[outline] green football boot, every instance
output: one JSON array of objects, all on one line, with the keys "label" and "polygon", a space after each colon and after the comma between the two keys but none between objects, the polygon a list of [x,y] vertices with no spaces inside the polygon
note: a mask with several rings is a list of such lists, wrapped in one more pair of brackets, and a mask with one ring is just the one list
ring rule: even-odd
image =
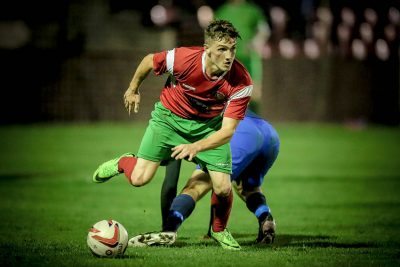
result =
[{"label": "green football boot", "polygon": [[213,232],[212,228],[210,232],[211,233],[211,237],[219,243],[224,249],[235,250],[240,250],[241,248],[240,246],[227,229],[223,229],[225,230],[221,232]]},{"label": "green football boot", "polygon": [[94,173],[93,176],[93,182],[100,183],[106,182],[107,181],[111,178],[119,174],[118,165],[119,160],[123,157],[132,157],[136,156],[132,153],[126,153],[118,157],[113,159],[105,162],[100,165]]}]

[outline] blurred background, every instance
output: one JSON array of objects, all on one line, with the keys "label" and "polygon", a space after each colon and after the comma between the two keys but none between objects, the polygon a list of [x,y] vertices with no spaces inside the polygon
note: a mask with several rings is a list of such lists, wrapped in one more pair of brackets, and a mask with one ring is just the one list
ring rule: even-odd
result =
[{"label": "blurred background", "polygon": [[[148,53],[169,49],[179,46],[203,45],[203,28],[213,15],[226,2],[221,0],[174,0],[164,1],[148,0],[144,1],[122,0],[84,0],[32,1],[15,0],[0,2],[0,69],[2,85],[1,124],[17,124],[41,122],[74,122],[147,120],[166,78],[150,75],[142,87],[142,102],[140,114],[129,118],[123,106],[122,97],[140,60]],[[400,1],[396,0],[259,0],[251,2],[262,11],[267,25],[265,38],[256,49],[262,60],[258,112],[271,121],[296,121],[339,122],[362,128],[368,123],[395,126],[399,126],[399,69]]]}]

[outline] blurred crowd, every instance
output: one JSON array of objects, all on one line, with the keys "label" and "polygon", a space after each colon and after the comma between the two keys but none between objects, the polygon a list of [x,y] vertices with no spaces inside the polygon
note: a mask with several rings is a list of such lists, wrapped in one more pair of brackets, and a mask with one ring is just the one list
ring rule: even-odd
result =
[{"label": "blurred crowd", "polygon": [[[400,1],[366,1],[356,0],[348,1],[340,0],[336,1],[308,0],[274,0],[270,1],[250,1],[263,10],[271,30],[271,34],[262,51],[262,57],[267,58],[278,54],[288,59],[303,55],[311,59],[315,59],[330,53],[336,53],[344,57],[352,57],[359,60],[365,60],[369,57],[374,56],[383,61],[393,56],[398,57],[400,21]],[[218,9],[226,1],[204,1],[200,0],[184,1],[180,0],[170,1],[161,0],[150,3],[143,10],[143,23],[149,25],[155,25],[159,27],[173,26],[178,28],[187,26],[191,32],[200,30],[195,27],[204,27],[206,21],[213,17],[212,12]],[[196,19],[197,25],[187,22]]]},{"label": "blurred crowd", "polygon": [[[181,46],[203,45],[203,29],[212,18],[228,18],[238,27],[247,43],[238,50],[237,57],[251,73],[256,88],[253,93],[254,107],[257,111],[257,101],[263,101],[260,111],[268,114],[271,118],[295,120],[344,120],[350,117],[373,122],[391,125],[400,125],[399,56],[400,28],[400,0],[156,0],[137,1],[127,0],[70,0],[60,1],[40,0],[36,1],[14,0],[0,2],[0,70],[8,87],[6,94],[7,100],[19,99],[24,109],[15,109],[13,101],[7,101],[0,109],[4,115],[0,123],[39,121],[43,120],[118,119],[125,118],[122,110],[118,113],[112,106],[97,108],[105,103],[103,96],[112,96],[117,104],[120,98],[115,88],[124,87],[124,81],[130,74],[132,64],[144,53]],[[232,2],[244,2],[256,9],[257,25],[244,9],[226,11],[226,6]],[[247,38],[253,29],[262,34]],[[247,29],[242,31],[246,17],[249,22]],[[253,52],[246,58],[246,50],[249,46]],[[287,113],[295,107],[293,114]],[[21,91],[25,97],[20,99]]]}]

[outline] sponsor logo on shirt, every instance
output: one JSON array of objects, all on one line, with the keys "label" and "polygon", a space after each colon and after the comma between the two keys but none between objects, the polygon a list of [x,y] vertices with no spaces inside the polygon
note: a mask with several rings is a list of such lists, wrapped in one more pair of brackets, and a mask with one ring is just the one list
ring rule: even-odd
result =
[{"label": "sponsor logo on shirt", "polygon": [[209,106],[205,103],[197,99],[190,96],[189,95],[188,99],[192,106],[198,110],[199,112],[204,113],[208,113],[209,109]]},{"label": "sponsor logo on shirt", "polygon": [[227,97],[221,92],[216,92],[214,96],[216,100],[219,100],[220,101],[225,99]]}]

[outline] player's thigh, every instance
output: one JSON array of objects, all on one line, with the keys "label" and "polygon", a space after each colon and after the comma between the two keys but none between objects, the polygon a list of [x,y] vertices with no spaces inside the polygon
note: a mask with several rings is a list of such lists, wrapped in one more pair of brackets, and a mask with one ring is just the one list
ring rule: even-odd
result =
[{"label": "player's thigh", "polygon": [[254,189],[252,188],[260,187],[264,181],[264,177],[268,171],[269,168],[266,160],[265,157],[260,156],[258,157],[257,157],[247,166],[236,180],[236,181],[240,183],[242,191],[250,191]]},{"label": "player's thigh", "polygon": [[272,146],[268,151],[264,151],[257,156],[246,168],[240,175],[241,176],[237,179],[240,180],[244,191],[248,191],[254,188],[261,186],[264,180],[264,178],[274,163],[277,157],[279,149],[279,146]]},{"label": "player's thigh", "polygon": [[221,172],[217,171],[213,171],[209,170],[209,172],[211,179],[214,192],[219,196],[227,196],[229,195],[231,191],[231,187],[230,174],[228,173]]},{"label": "player's thigh", "polygon": [[139,149],[137,156],[144,159],[157,162],[157,161],[168,160],[170,159],[171,151],[172,147],[185,141],[176,131],[170,121],[170,114],[166,111],[160,107],[156,105],[155,109],[152,113],[152,117],[146,130],[143,136]]},{"label": "player's thigh", "polygon": [[203,151],[197,154],[196,158],[196,162],[201,166],[201,169],[206,169],[210,171],[228,173],[229,175],[232,171],[232,159],[230,146],[229,142],[223,145],[209,150]]},{"label": "player's thigh", "polygon": [[212,186],[210,175],[201,170],[195,170],[192,175],[190,179],[187,182],[184,188],[181,193],[190,195],[196,201],[200,200],[206,193],[208,193]]}]

